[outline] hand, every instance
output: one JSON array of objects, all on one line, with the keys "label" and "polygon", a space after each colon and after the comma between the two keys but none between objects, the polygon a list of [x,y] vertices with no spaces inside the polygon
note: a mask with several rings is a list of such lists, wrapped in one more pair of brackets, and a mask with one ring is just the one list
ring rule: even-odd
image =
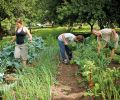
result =
[{"label": "hand", "polygon": [[68,45],[68,43],[66,42],[64,42],[64,45]]},{"label": "hand", "polygon": [[28,38],[29,41],[32,42],[32,38]]},{"label": "hand", "polygon": [[11,41],[10,40],[10,44],[13,44],[15,42]]}]

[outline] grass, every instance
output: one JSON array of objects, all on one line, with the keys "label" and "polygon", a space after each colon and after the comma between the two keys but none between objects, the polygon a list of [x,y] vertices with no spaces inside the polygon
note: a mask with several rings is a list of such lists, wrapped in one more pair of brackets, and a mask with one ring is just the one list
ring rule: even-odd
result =
[{"label": "grass", "polygon": [[3,37],[2,41],[1,39],[0,42],[0,51],[6,44],[10,43],[11,39],[12,41],[12,37],[10,36],[6,36],[8,37]]},{"label": "grass", "polygon": [[[17,99],[18,100],[27,100],[25,99],[32,100],[50,100],[51,97],[50,88],[53,82],[53,78],[55,77],[57,71],[58,63],[58,52],[57,39],[56,39],[58,35],[66,31],[66,28],[64,27],[60,27],[56,28],[49,28],[33,29],[32,32],[33,36],[41,36],[45,39],[46,45],[47,47],[42,51],[38,54],[39,56],[34,62],[32,66],[34,66],[31,68],[27,67],[22,70],[24,71],[17,73],[21,76],[23,76],[18,80],[18,84],[12,89],[9,89],[11,90],[5,92],[3,96],[7,99],[5,100],[13,100]],[[82,29],[75,29],[74,32],[82,32],[86,33],[90,31],[90,30],[89,26],[85,25]],[[9,37],[5,38],[1,41],[0,42],[2,46],[1,47],[1,48],[5,46],[6,42],[9,42],[11,38],[12,37]]]},{"label": "grass", "polygon": [[[82,24],[82,28],[74,27],[72,31],[74,34],[80,34],[85,36],[86,37],[90,36],[91,32],[90,24],[89,26],[87,23],[83,23],[85,24]],[[96,25],[95,23],[94,28],[100,29],[99,28],[97,24]]]},{"label": "grass", "polygon": [[85,24],[84,25],[83,23],[82,28],[79,28],[75,27],[73,31],[74,32],[80,32],[89,33],[90,31],[90,26],[89,26]]},{"label": "grass", "polygon": [[[12,39],[12,37],[8,36],[7,37],[3,37],[2,41],[1,39],[0,42],[0,52],[5,46],[5,45],[9,43]],[[1,68],[0,66],[0,73],[4,73],[2,72],[6,69],[5,68]]]},{"label": "grass", "polygon": [[23,77],[19,79],[18,84],[14,87],[15,88],[10,90],[6,92],[5,91],[4,97],[8,100],[15,100],[13,99],[22,100],[27,100],[25,99],[32,100],[38,100],[36,99],[45,100],[50,100],[51,97],[50,88],[53,81],[53,77],[55,76],[57,69],[58,63],[58,59],[56,59],[58,54],[58,49],[56,40],[51,37],[50,37],[46,39],[51,40],[52,40],[51,46],[46,47],[46,49],[45,49],[38,54],[39,56],[34,62],[33,68],[26,67],[22,72],[19,72],[19,75]]},{"label": "grass", "polygon": [[64,32],[66,32],[66,28],[64,27],[58,27],[56,28],[46,28],[34,29],[32,30],[32,34],[38,36],[40,36],[44,39],[46,39],[49,35],[55,38],[57,38],[58,35]]}]

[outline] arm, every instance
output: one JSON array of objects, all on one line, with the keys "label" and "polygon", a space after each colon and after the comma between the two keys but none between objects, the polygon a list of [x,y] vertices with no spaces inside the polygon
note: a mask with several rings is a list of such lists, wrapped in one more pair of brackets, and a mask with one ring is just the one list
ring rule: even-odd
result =
[{"label": "arm", "polygon": [[100,52],[100,50],[102,46],[100,40],[102,38],[98,37],[97,36],[98,41],[98,45],[97,49],[98,51],[98,55]]},{"label": "arm", "polygon": [[32,42],[32,36],[27,28],[26,32],[29,37],[30,42]]},{"label": "arm", "polygon": [[111,51],[110,58],[111,61],[115,53],[115,49],[114,47]]},{"label": "arm", "polygon": [[68,43],[66,39],[65,38],[64,34],[62,34],[62,38],[65,45],[68,45]]},{"label": "arm", "polygon": [[112,32],[115,40],[116,40],[118,35],[115,29],[112,29]]},{"label": "arm", "polygon": [[112,29],[113,34],[116,35],[117,34],[115,30],[116,29]]}]

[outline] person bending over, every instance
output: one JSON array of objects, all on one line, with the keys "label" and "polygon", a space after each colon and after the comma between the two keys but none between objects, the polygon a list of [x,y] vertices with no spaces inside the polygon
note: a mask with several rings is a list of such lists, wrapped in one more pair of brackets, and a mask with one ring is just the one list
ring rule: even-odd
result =
[{"label": "person bending over", "polygon": [[[118,46],[119,37],[115,30],[116,29],[106,28],[105,29],[99,30],[94,29],[93,28],[92,33],[97,36],[98,48],[98,54],[99,54],[102,47],[109,47],[111,50],[110,56],[110,60],[112,60],[113,56],[114,56],[115,50]],[[105,44],[103,46],[102,44],[102,40]]]},{"label": "person bending over", "polygon": [[[60,52],[64,64],[65,63],[66,64],[72,59],[72,50],[69,48],[68,44],[72,43],[72,42],[82,42],[84,40],[84,36],[81,35],[75,36],[74,34],[71,33],[63,33],[58,36],[58,44],[59,44]],[[66,54],[68,55],[66,56]],[[66,52],[66,53],[65,52]],[[67,56],[68,56],[68,57]],[[67,59],[68,58],[68,59]]]}]

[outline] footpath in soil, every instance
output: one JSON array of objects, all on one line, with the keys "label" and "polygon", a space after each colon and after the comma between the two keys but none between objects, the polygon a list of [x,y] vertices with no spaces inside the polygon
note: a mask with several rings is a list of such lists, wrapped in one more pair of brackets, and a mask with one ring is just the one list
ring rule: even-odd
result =
[{"label": "footpath in soil", "polygon": [[87,98],[83,98],[85,97],[83,96],[85,91],[84,87],[84,83],[82,87],[80,84],[77,84],[82,81],[82,77],[79,76],[79,78],[76,74],[78,70],[78,66],[76,65],[70,65],[60,64],[58,71],[57,80],[57,84],[54,84],[51,89],[52,95],[52,100],[88,100]]}]

